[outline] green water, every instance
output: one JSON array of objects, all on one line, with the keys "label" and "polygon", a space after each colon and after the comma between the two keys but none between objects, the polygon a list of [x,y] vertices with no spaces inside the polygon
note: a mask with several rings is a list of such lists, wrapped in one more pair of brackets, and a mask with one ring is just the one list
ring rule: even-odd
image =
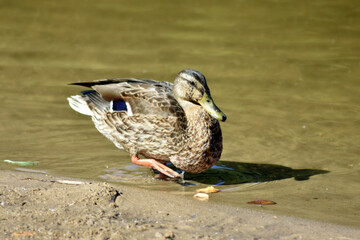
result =
[{"label": "green water", "polygon": [[[360,5],[358,1],[317,0],[307,1],[90,1],[2,1],[0,3],[0,135],[0,169],[15,169],[19,167],[3,162],[6,158],[15,161],[36,161],[39,165],[20,168],[40,170],[52,174],[102,180],[157,190],[163,190],[175,194],[193,196],[194,189],[216,183],[224,191],[210,197],[212,202],[348,225],[360,226],[360,147]],[[149,170],[132,165],[127,153],[117,149],[96,130],[88,117],[78,114],[69,108],[66,100],[67,96],[76,94],[82,88],[66,85],[73,82],[115,77],[133,77],[172,81],[179,71],[189,67],[199,70],[206,76],[215,102],[229,118],[223,125],[224,149],[219,167],[199,175],[186,175],[187,186],[152,179]],[[278,205],[263,207],[251,206],[246,203],[256,199],[274,200]]]}]

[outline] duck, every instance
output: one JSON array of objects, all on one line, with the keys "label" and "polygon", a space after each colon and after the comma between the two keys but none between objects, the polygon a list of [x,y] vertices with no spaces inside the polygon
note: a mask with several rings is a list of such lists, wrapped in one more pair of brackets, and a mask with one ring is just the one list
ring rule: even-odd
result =
[{"label": "duck", "polygon": [[117,148],[125,150],[130,154],[132,163],[150,168],[170,178],[180,178],[182,174],[165,165],[170,162],[177,168],[184,172],[195,173],[201,173],[216,164],[220,158],[223,148],[223,139],[219,121],[224,122],[228,117],[216,106],[211,96],[205,76],[197,70],[191,69],[184,69],[177,74],[173,83],[147,79],[125,78],[103,79],[90,82],[78,82],[70,84],[90,88],[90,90],[81,91],[80,94],[68,97],[69,104],[72,109],[82,114],[90,116],[97,130],[114,143]]}]

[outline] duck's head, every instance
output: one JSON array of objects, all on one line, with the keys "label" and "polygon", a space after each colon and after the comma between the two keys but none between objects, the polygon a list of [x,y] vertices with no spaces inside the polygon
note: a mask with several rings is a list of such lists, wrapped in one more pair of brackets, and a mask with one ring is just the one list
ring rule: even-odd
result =
[{"label": "duck's head", "polygon": [[175,97],[179,100],[180,104],[186,102],[194,104],[200,105],[214,118],[221,121],[225,121],[227,117],[215,104],[211,96],[210,91],[207,85],[206,80],[204,75],[197,71],[192,69],[186,69],[177,74],[175,79],[174,84],[173,92]]}]

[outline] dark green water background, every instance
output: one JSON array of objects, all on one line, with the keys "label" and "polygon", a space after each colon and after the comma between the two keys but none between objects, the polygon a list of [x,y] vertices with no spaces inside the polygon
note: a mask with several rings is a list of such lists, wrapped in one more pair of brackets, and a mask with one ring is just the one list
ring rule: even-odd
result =
[{"label": "dark green water background", "polygon": [[[227,204],[353,226],[360,225],[360,36],[360,2],[356,0],[266,1],[126,1],[33,1],[1,0],[0,5],[0,169],[18,169],[13,165],[2,162],[6,159],[17,161],[39,161],[38,165],[26,169],[40,170],[52,174],[110,181],[192,197],[195,188],[217,183],[222,192],[211,197],[212,202]],[[66,85],[71,82],[117,77],[133,77],[172,81],[177,73],[184,68],[195,68],[206,75],[215,103],[228,115],[228,121],[222,124],[224,139],[224,150],[219,167],[199,175],[186,175],[187,182],[195,185],[183,186],[176,183],[153,180],[148,169],[132,165],[128,154],[118,149],[96,131],[89,118],[72,111],[68,106],[66,97],[77,93],[82,88]],[[251,206],[246,203],[257,198],[276,201],[278,205],[263,207]]]}]

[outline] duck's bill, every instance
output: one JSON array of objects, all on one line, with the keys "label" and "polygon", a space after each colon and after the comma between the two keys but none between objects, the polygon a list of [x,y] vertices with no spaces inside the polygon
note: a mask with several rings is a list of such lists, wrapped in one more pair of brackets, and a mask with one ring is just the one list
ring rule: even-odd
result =
[{"label": "duck's bill", "polygon": [[204,95],[202,99],[199,102],[200,105],[214,118],[221,121],[225,121],[227,117],[226,116],[215,104],[212,98],[206,93],[204,93]]}]

